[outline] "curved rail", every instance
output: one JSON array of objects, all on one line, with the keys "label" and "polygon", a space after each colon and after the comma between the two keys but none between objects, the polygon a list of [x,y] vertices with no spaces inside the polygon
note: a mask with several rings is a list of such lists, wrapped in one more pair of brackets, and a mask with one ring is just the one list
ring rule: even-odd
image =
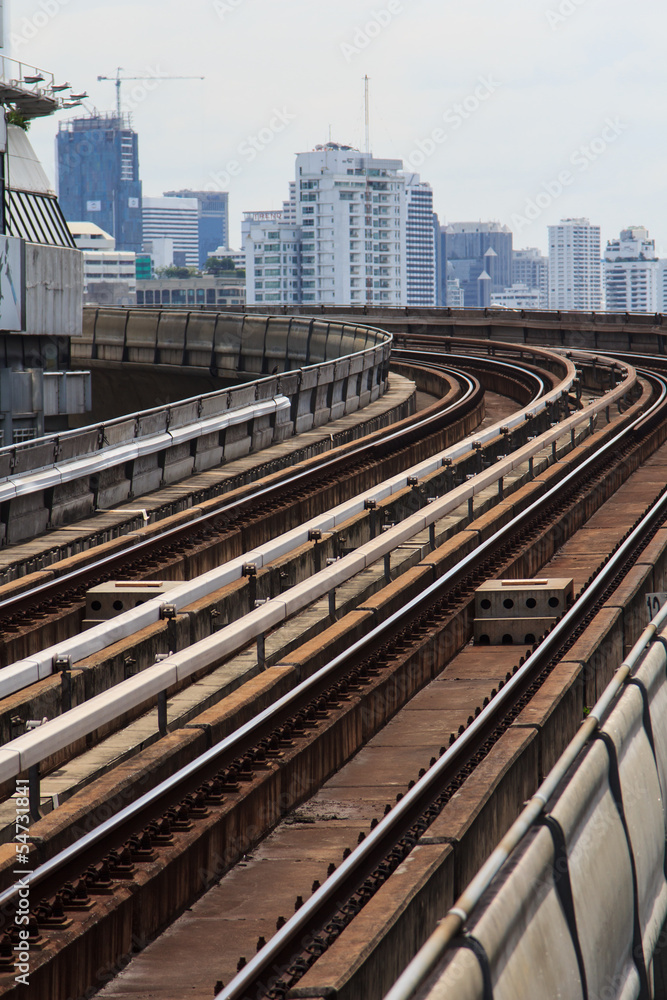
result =
[{"label": "curved rail", "polygon": [[[421,434],[439,430],[437,414],[430,411],[434,408],[430,407],[418,417],[415,423],[415,417],[405,419],[395,428],[394,436],[398,436],[399,431],[405,431],[402,442],[406,446],[413,444]],[[34,593],[38,596],[47,593],[51,588],[64,589],[55,581],[48,581],[41,587],[15,594],[0,601],[0,616],[21,614],[27,611],[31,602],[30,594]],[[574,370],[573,364],[567,360],[562,360],[559,354],[538,349],[529,349],[519,352],[530,357],[547,358],[552,365],[556,362],[563,367],[563,374],[566,381]],[[374,448],[367,453],[370,456],[383,456],[387,453],[395,437],[391,435],[383,437],[384,432],[376,432],[375,435],[369,435],[365,444],[374,443]],[[67,578],[67,582],[74,586],[78,585],[77,578],[77,574],[81,574],[78,579],[82,583],[94,577],[93,571],[95,564],[87,563],[90,573],[83,569],[77,571]],[[365,456],[362,448],[358,447],[341,446],[347,448],[342,458],[364,460]],[[520,363],[511,365],[506,370],[513,371],[520,376],[521,370],[525,371],[525,379],[534,379],[530,368]],[[190,526],[202,525],[206,518],[190,521],[187,526],[173,529],[171,537],[175,539],[179,536],[179,531],[187,533]],[[341,469],[341,464],[335,465],[333,456],[325,456],[321,463],[322,467],[327,466],[331,472],[337,473]],[[493,352],[507,350],[513,354],[517,353],[513,345],[494,344]],[[201,410],[202,401],[210,397],[204,396],[183,403],[189,406],[196,404],[197,411]],[[172,420],[170,413],[173,408],[167,408],[166,420],[169,425],[173,422],[175,426],[181,422],[176,413]],[[238,513],[242,510],[244,501],[247,507],[252,507],[252,502],[247,500],[239,502],[233,512]],[[129,420],[143,416],[138,414],[130,418],[119,418],[121,428],[125,426]],[[48,568],[60,579],[64,580],[55,565]],[[311,460],[306,475],[312,479],[313,464]],[[158,409],[154,411],[147,411],[147,415],[158,416],[163,412]],[[502,365],[504,362],[493,360],[490,367],[491,372],[494,365]],[[406,431],[409,421],[413,421],[413,431]],[[488,354],[489,345],[481,343],[477,346],[485,349]],[[472,360],[475,365],[480,364],[479,358],[473,355]],[[58,439],[54,439],[57,449],[62,450]],[[337,449],[336,455],[341,457],[341,449]],[[467,355],[463,354],[461,359],[466,361]],[[219,509],[223,509],[225,505],[223,500]],[[239,388],[247,392],[247,386]],[[460,346],[464,346],[466,341],[461,341]],[[106,433],[103,428],[103,437]],[[476,342],[471,342],[474,347]],[[212,394],[212,398],[218,395]],[[432,416],[432,420],[426,419]],[[389,444],[383,442],[388,440]],[[210,515],[214,516],[215,512]]]},{"label": "curved rail", "polygon": [[[409,622],[416,612],[430,604],[469,573],[490,551],[499,546],[558,494],[565,485],[573,484],[603,463],[634,430],[635,420],[558,485],[529,507],[398,612],[281,699],[200,757],[43,865],[27,878],[27,884],[44,886],[57,872],[60,877],[75,866],[84,866],[91,852],[100,850],[102,844],[115,844],[123,839],[123,832],[147,822],[199,781],[217,769],[220,758],[243,753],[276,725],[278,719],[297,710],[300,705],[309,701],[334,681],[349,664],[356,663],[384,638]],[[368,852],[387,834],[388,822],[393,817],[404,821],[407,797],[377,828],[338,871],[333,881],[329,880],[250,964],[222,995],[226,998],[243,996],[250,975],[273,964],[276,952],[301,934],[305,917],[310,918],[317,899],[327,907],[340,891],[340,879],[354,878],[352,858],[366,865]],[[436,765],[415,788],[409,801],[414,801],[418,789],[431,788],[434,773],[440,775],[441,765]],[[18,885],[0,894],[0,905],[11,903],[16,897]],[[470,736],[456,744],[441,761],[451,762],[455,748],[467,747]],[[505,696],[499,701],[495,698],[491,705],[504,704]],[[176,677],[177,667],[173,662],[169,667]],[[487,720],[491,712],[486,709],[482,716]],[[558,432],[551,430],[547,436]]]},{"label": "curved rail", "polygon": [[[556,654],[578,625],[583,622],[614,581],[631,555],[651,531],[667,518],[667,486],[658,501],[633,529],[608,562],[533,653],[454,743],[313,895],[215,999],[236,1000],[251,995],[255,983],[285,963],[312,929],[320,927],[347,897],[377,866],[401,837],[406,835],[415,822],[491,734],[505,713],[530,686],[534,679]],[[501,545],[513,526],[514,521],[500,530],[418,597],[325,668],[332,669],[334,664],[348,657],[360,659],[382,632],[387,632],[405,622],[416,609],[439,596],[463,574],[465,568],[472,568],[481,552]],[[623,438],[633,434],[645,416],[634,421],[618,435],[516,519],[521,520],[545,505],[588,466],[596,465],[602,456],[613,453]],[[653,416],[665,407],[667,398],[667,381],[658,378],[659,394],[647,415]],[[405,985],[411,988],[389,993],[387,1000],[405,1000],[413,994],[414,977],[406,974]],[[430,948],[428,966],[432,969]]]},{"label": "curved rail", "polygon": [[[484,895],[511,855],[521,844],[547,809],[551,801],[570,773],[572,767],[585,747],[602,727],[603,721],[609,714],[654,641],[665,645],[665,636],[658,635],[667,622],[667,606],[664,606],[647,626],[566,749],[554,767],[527,804],[524,810],[453,906],[447,913],[387,994],[385,1000],[410,1000],[431,975],[463,930],[464,926],[474,914]],[[664,494],[648,516],[655,523],[667,515],[667,499]],[[642,522],[632,532],[622,547],[628,546],[641,537]],[[610,559],[609,572],[613,572],[614,564],[622,563],[622,550]]]},{"label": "curved rail", "polygon": [[[202,515],[160,533],[160,542],[180,540],[183,534],[205,526],[222,515],[231,516],[251,510],[260,502],[277,499],[284,490],[297,488],[304,483],[312,484],[314,475],[339,473],[344,466],[371,458],[384,457],[392,452],[391,444],[400,438],[401,446],[411,444],[430,433],[435,433],[476,405],[483,395],[479,383],[464,372],[450,366],[441,367],[464,387],[452,404],[444,410],[432,405],[426,411],[401,421],[403,428],[388,435],[384,429],[368,436],[362,443],[344,447],[344,454],[325,454],[315,468],[309,462],[308,469],[291,472],[279,482],[253,490],[251,496],[231,501],[222,498],[219,504]],[[37,599],[53,590],[54,584],[63,589],[79,586],[119,559],[118,553],[89,563],[85,566],[59,576],[56,581],[48,581],[26,591],[11,596],[0,601],[0,617],[22,613]],[[155,544],[155,535],[146,540],[137,539],[132,546],[132,560]]]},{"label": "curved rail", "polygon": [[[54,660],[69,657],[74,663],[160,620],[165,604],[181,609],[243,576],[245,564],[254,563],[257,569],[307,541],[312,530],[326,532],[363,511],[370,500],[378,502],[405,488],[412,477],[420,478],[438,470],[447,459],[453,460],[496,438],[504,427],[524,426],[528,417],[538,415],[571,388],[576,373],[572,365],[570,378],[512,417],[497,423],[335,508],[193,581],[171,588],[167,596],[157,597],[67,641],[57,643],[0,671],[0,697],[5,697],[55,672]],[[386,553],[491,484],[571,428],[591,419],[591,415],[627,392],[623,384],[606,398],[573,415],[560,426],[539,436],[510,457],[473,478],[421,512],[389,530],[280,597],[274,598],[249,614],[185,651],[117,686],[106,698],[103,714],[116,709],[112,705],[117,692],[136,690],[136,697],[145,700],[177,681],[170,671],[175,670],[179,680],[233,652],[381,558]],[[18,744],[13,740],[0,751],[0,774],[17,766],[10,748]],[[241,503],[258,503],[260,493]],[[48,724],[44,729],[63,723],[58,719]],[[18,745],[24,747],[26,736],[21,736]]]}]

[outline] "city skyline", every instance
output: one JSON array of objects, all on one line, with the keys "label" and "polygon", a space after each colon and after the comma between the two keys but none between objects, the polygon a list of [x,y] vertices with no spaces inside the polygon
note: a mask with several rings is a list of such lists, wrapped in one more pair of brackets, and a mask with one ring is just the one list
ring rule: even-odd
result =
[{"label": "city skyline", "polygon": [[[647,0],[638,16],[616,0],[510,1],[501,8],[485,0],[450,11],[434,0],[387,0],[360,4],[343,0],[333,8],[295,0],[281,5],[279,19],[268,0],[193,0],[185,20],[178,2],[105,5],[97,0],[13,0],[12,11],[13,56],[49,69],[91,95],[86,106],[104,111],[114,108],[114,83],[96,80],[98,75],[113,76],[119,64],[127,75],[148,75],[151,80],[124,85],[123,101],[140,136],[141,174],[146,195],[158,196],[168,189],[216,187],[230,192],[230,243],[239,246],[241,213],[260,207],[280,209],[284,197],[283,178],[290,173],[295,155],[331,138],[364,148],[363,75],[371,77],[371,148],[375,156],[399,158],[434,188],[434,207],[442,222],[495,219],[515,232],[515,246],[547,246],[547,226],[564,217],[588,216],[602,227],[603,243],[629,225],[646,224],[655,235],[657,252],[667,255],[667,208],[660,199],[661,114],[649,95],[658,92],[665,73],[658,47],[667,12],[653,0]],[[30,137],[53,178],[53,120],[34,124]],[[205,81],[157,81],[157,75],[206,75]],[[84,36],[105,38],[104,51],[77,43]]]}]

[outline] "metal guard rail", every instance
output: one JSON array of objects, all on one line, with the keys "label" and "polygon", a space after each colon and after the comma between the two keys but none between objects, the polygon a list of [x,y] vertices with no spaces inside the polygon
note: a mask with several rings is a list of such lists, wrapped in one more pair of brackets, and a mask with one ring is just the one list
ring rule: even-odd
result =
[{"label": "metal guard rail", "polygon": [[[374,384],[386,379],[392,340],[391,335],[375,328],[349,327],[344,324],[326,323],[327,333],[319,339],[319,351],[305,351],[303,365],[233,387],[188,398],[179,402],[130,414],[105,422],[0,448],[0,485],[37,471],[56,468],[59,463],[67,463],[67,477],[58,481],[64,482],[76,477],[75,465],[77,460],[95,455],[110,447],[136,444],[144,439],[169,434],[184,435],[186,427],[226,416],[232,411],[281,397],[293,397],[302,390],[307,391],[335,380],[372,372]],[[123,314],[122,330],[126,332],[132,315],[127,310],[113,312],[115,322]],[[82,343],[73,342],[73,350],[85,348],[85,337]],[[263,320],[268,329],[269,321]]]}]

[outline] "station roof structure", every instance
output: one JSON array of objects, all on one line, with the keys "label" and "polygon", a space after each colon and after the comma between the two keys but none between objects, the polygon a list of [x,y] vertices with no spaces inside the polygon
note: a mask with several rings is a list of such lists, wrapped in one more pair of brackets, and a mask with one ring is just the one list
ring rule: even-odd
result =
[{"label": "station roof structure", "polygon": [[0,104],[14,108],[25,120],[48,116],[61,109],[75,106],[81,102],[75,98],[86,96],[65,94],[72,89],[68,83],[57,83],[52,73],[5,56],[0,56]]}]

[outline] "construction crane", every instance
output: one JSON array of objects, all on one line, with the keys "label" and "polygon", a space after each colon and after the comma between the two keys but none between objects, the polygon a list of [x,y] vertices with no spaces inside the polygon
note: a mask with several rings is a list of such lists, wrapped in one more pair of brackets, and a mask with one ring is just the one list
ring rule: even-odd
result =
[{"label": "construction crane", "polygon": [[117,115],[120,120],[121,117],[121,85],[123,81],[138,80],[192,80],[197,79],[202,80],[206,78],[202,76],[158,76],[154,75],[120,76],[122,67],[118,67],[117,72],[115,77],[101,76],[96,77],[98,81],[108,81],[115,82],[116,90],[116,103]]}]

